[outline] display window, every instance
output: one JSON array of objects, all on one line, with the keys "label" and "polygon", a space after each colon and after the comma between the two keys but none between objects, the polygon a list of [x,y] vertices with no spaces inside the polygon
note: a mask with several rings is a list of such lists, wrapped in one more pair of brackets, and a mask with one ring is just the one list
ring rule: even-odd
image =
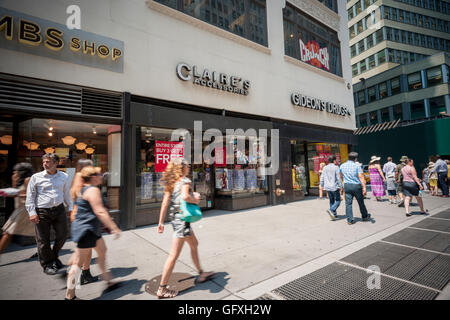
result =
[{"label": "display window", "polygon": [[17,141],[18,141],[17,162],[28,162],[32,164],[35,173],[43,170],[42,163],[42,156],[47,153],[54,153],[59,156],[58,170],[68,173],[70,184],[77,171],[77,162],[82,159],[89,159],[93,161],[93,165],[101,168],[104,177],[101,189],[107,205],[110,210],[119,210],[120,170],[120,145],[121,127],[116,125],[48,119],[33,118],[19,123]]},{"label": "display window", "polygon": [[310,187],[318,187],[320,183],[320,177],[321,169],[324,165],[328,164],[328,156],[335,155],[337,159],[338,164],[342,164],[348,160],[348,145],[344,144],[337,144],[315,143],[308,143],[307,146]]},{"label": "display window", "polygon": [[307,188],[306,163],[305,164],[306,157],[305,150],[305,146],[304,142],[296,140],[291,140],[291,148],[292,156],[291,154],[292,162],[292,180],[293,190],[303,191],[304,195],[308,195]]}]

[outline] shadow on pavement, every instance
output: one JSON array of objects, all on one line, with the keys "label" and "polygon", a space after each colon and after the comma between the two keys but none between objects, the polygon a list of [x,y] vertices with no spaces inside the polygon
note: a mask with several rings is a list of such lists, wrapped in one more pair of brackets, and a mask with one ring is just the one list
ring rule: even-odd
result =
[{"label": "shadow on pavement", "polygon": [[146,280],[131,279],[133,280],[128,280],[120,282],[120,287],[115,290],[106,293],[104,292],[98,297],[92,300],[115,300],[130,294],[135,295],[139,295],[143,293],[142,286],[148,281]]},{"label": "shadow on pavement", "polygon": [[112,272],[113,278],[124,277],[125,277],[133,273],[137,270],[137,267],[130,267],[128,268],[111,268],[110,270],[111,274]]},{"label": "shadow on pavement", "polygon": [[204,291],[208,290],[210,294],[211,293],[218,293],[222,291],[223,291],[229,280],[228,273],[226,272],[217,272],[213,278],[212,278],[208,281],[202,283],[198,283],[193,287],[185,291],[179,293],[179,296],[181,296],[188,293],[196,291]]}]

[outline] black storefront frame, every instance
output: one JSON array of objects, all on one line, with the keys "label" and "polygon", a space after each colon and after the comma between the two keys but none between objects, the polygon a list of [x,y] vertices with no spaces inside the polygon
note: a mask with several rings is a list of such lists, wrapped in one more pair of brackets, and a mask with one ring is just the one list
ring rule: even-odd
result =
[{"label": "black storefront frame", "polygon": [[[136,227],[136,200],[135,196],[136,188],[136,133],[137,127],[142,126],[166,128],[181,128],[193,130],[194,120],[201,120],[203,124],[203,130],[210,128],[217,128],[225,132],[226,128],[247,130],[248,128],[263,129],[279,129],[280,143],[280,154],[283,154],[281,146],[285,144],[290,148],[291,139],[303,140],[306,160],[308,158],[307,143],[315,143],[319,142],[328,143],[347,144],[349,148],[357,142],[352,130],[337,129],[323,126],[299,123],[276,119],[236,113],[223,110],[214,109],[131,95],[130,93],[124,93],[124,102],[122,132],[122,181],[124,185],[133,187],[127,188],[122,188],[120,200],[121,204],[121,223],[123,229],[131,229]],[[283,178],[280,158],[280,171],[275,175],[269,177],[268,185],[269,189],[268,205],[274,205],[298,200],[305,197],[295,195],[292,186],[291,166],[287,166],[288,171]],[[277,187],[286,191],[284,195],[276,196]],[[308,161],[305,161],[305,170],[309,173]],[[307,187],[310,191],[309,175],[307,175]],[[279,178],[280,184],[276,185]],[[290,149],[288,153],[290,159]]]}]

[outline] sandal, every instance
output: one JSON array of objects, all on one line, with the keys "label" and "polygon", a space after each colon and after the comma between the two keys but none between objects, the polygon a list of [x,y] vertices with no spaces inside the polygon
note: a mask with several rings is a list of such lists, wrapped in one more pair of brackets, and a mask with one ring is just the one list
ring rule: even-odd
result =
[{"label": "sandal", "polygon": [[425,215],[428,214],[429,210],[427,209],[424,210],[426,211],[421,211],[421,214]]},{"label": "sandal", "polygon": [[199,276],[197,280],[198,283],[202,283],[207,281],[211,279],[215,274],[214,272],[205,272],[201,271]]},{"label": "sandal", "polygon": [[178,295],[178,291],[174,290],[171,290],[167,289],[167,285],[160,285],[156,294],[158,298],[158,299],[173,298],[177,296]]}]

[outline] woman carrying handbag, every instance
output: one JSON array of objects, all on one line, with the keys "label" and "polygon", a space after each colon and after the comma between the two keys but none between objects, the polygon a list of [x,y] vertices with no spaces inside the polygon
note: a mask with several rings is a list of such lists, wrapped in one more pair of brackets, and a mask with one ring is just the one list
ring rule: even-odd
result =
[{"label": "woman carrying handbag", "polygon": [[190,212],[185,212],[193,207],[188,204],[198,204],[200,200],[200,194],[196,193],[192,193],[191,185],[191,181],[187,176],[190,170],[189,165],[185,159],[181,158],[177,158],[170,161],[160,181],[165,189],[164,196],[161,208],[158,229],[158,233],[164,233],[164,224],[166,212],[170,204],[170,214],[171,222],[174,232],[171,250],[165,263],[160,284],[157,293],[157,298],[172,298],[178,295],[178,291],[174,290],[169,290],[167,287],[168,281],[181,251],[185,241],[189,244],[194,265],[199,272],[199,276],[197,282],[201,283],[210,279],[215,274],[212,272],[204,272],[200,265],[198,253],[198,241],[192,229],[187,217],[191,216]]}]

